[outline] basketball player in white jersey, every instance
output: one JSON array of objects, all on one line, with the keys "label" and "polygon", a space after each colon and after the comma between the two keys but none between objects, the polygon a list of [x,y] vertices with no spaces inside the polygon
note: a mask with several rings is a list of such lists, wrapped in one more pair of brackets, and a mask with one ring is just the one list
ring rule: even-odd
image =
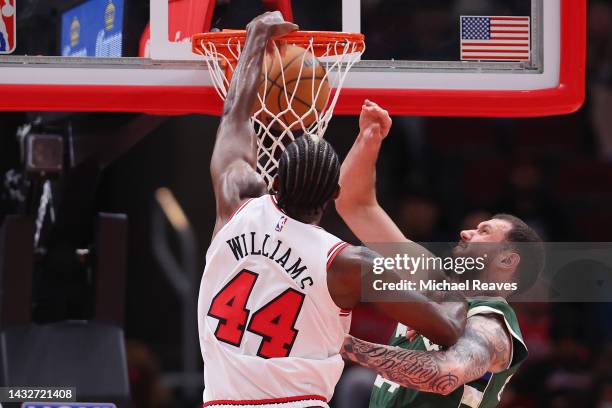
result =
[{"label": "basketball player in white jersey", "polygon": [[[359,301],[362,270],[371,271],[376,254],[362,247],[350,246],[317,226],[327,204],[337,196],[340,162],[333,148],[325,140],[306,135],[287,146],[281,157],[273,195],[268,195],[263,179],[256,173],[256,138],[250,119],[259,84],[263,58],[270,40],[297,29],[296,25],[284,21],[279,12],[258,16],[247,27],[247,39],[229,88],[211,162],[211,172],[216,201],[216,223],[211,244],[206,255],[206,265],[201,284],[198,305],[199,335],[205,370],[204,406],[248,406],[284,408],[326,407],[344,367],[339,351],[350,325],[350,311]],[[439,304],[416,292],[399,293],[399,302],[377,304],[381,311],[443,344],[453,344],[464,328],[466,308],[463,302]]]}]

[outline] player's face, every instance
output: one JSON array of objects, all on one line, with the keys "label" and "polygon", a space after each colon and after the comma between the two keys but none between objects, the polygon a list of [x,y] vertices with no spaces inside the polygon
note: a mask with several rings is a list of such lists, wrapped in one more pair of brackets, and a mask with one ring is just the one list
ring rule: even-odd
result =
[{"label": "player's face", "polygon": [[466,230],[461,230],[460,235],[461,241],[469,243],[474,242],[486,242],[490,243],[495,242],[500,242],[504,240],[507,233],[511,230],[512,226],[508,221],[497,219],[492,219],[479,223],[476,229]]},{"label": "player's face", "polygon": [[460,241],[453,251],[456,256],[464,256],[477,255],[481,253],[486,249],[491,249],[491,244],[503,242],[508,232],[512,229],[512,225],[508,221],[496,219],[492,219],[479,223],[475,229],[463,230],[460,233]]}]

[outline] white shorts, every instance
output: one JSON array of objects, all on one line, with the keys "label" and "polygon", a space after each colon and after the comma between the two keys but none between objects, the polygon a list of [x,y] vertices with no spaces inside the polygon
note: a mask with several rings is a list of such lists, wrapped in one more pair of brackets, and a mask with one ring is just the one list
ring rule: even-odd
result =
[{"label": "white shorts", "polygon": [[322,397],[313,395],[311,396],[305,396],[255,400],[218,400],[208,401],[203,404],[203,408],[305,408],[316,407],[329,408],[327,401]]}]

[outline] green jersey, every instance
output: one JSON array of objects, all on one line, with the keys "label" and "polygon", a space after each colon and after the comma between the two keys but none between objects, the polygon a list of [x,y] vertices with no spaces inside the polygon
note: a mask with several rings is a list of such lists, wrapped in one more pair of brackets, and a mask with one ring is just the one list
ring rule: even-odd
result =
[{"label": "green jersey", "polygon": [[[523,341],[516,315],[508,303],[502,298],[482,298],[470,299],[467,316],[496,314],[502,316],[508,331],[512,335],[513,346],[510,364],[507,369],[498,373],[487,373],[480,379],[465,384],[446,396],[409,389],[378,376],[375,381],[370,401],[370,408],[492,408],[498,406],[504,387],[528,355],[527,349]],[[404,325],[399,324],[389,344],[409,350],[440,350],[439,346],[432,343],[425,337],[419,336],[410,343],[405,336],[407,329]]]}]

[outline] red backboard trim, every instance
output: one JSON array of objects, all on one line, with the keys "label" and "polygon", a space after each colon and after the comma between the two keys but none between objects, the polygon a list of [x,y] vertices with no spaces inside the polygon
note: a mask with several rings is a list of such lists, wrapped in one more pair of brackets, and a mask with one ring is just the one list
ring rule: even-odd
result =
[{"label": "red backboard trim", "polygon": [[110,112],[143,112],[153,114],[176,114],[201,113],[220,114],[221,108],[219,97],[214,88],[183,86],[115,86],[93,85],[0,85],[0,94],[4,95],[0,103],[0,110],[21,111]]},{"label": "red backboard trim", "polygon": [[[354,114],[358,113],[365,97],[377,102],[396,115],[464,116],[529,117],[572,113],[582,106],[585,96],[586,36],[586,0],[561,0],[561,59],[560,84],[557,88],[525,91],[479,91],[423,90],[359,89],[343,89],[335,110],[336,114]],[[89,85],[23,85],[5,84],[0,86],[0,110],[23,111],[86,111],[145,112],[155,114],[181,114],[192,113],[221,114],[221,102],[214,89],[188,86],[111,86]]]},{"label": "red backboard trim", "polygon": [[334,113],[339,114],[353,114],[359,111],[365,96],[389,110],[391,114],[399,115],[505,117],[533,117],[573,113],[583,105],[585,97],[586,53],[586,0],[561,0],[561,65],[559,86],[555,88],[523,91],[472,91],[450,90],[402,90],[380,89],[343,89]]}]

